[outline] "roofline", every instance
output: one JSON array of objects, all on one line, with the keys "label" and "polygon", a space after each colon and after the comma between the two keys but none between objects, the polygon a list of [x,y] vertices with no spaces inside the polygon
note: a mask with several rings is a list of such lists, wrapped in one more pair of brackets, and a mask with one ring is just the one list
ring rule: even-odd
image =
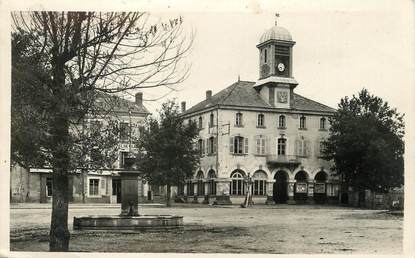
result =
[{"label": "roofline", "polygon": [[186,119],[193,116],[198,115],[209,112],[213,110],[219,109],[230,110],[234,109],[234,110],[257,111],[261,112],[280,113],[288,113],[303,114],[320,115],[324,115],[329,116],[334,115],[337,111],[338,110],[330,111],[318,111],[298,109],[286,109],[271,107],[251,107],[235,105],[228,105],[218,104],[213,106],[212,106],[205,109],[196,111],[194,112],[183,114],[183,118]]},{"label": "roofline", "polygon": [[270,39],[268,40],[263,42],[256,45],[257,48],[259,48],[269,43],[282,43],[282,45],[293,46],[297,43],[296,42],[291,40],[292,41],[286,40]]}]

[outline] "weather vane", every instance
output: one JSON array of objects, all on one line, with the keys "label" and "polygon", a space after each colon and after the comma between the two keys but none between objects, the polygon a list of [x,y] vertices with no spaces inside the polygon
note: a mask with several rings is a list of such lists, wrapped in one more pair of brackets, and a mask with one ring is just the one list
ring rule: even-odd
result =
[{"label": "weather vane", "polygon": [[275,15],[275,26],[277,26],[277,21],[280,15],[281,14],[277,13]]}]

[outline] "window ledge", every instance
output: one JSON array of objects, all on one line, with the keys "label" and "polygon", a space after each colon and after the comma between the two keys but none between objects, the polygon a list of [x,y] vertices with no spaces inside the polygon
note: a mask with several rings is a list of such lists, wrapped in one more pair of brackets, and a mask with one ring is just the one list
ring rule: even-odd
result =
[{"label": "window ledge", "polygon": [[244,156],[249,155],[247,154],[241,153],[243,154],[237,153],[232,153],[233,156]]},{"label": "window ledge", "polygon": [[245,127],[243,126],[245,125],[239,125],[235,124],[234,127],[241,128]]},{"label": "window ledge", "polygon": [[319,131],[329,131],[326,129],[320,128]]},{"label": "window ledge", "polygon": [[288,128],[285,127],[279,127],[276,129],[284,130]]},{"label": "window ledge", "polygon": [[258,126],[257,124],[256,128],[266,129],[265,128],[267,127],[265,126]]},{"label": "window ledge", "polygon": [[260,157],[265,157],[268,155],[266,154],[255,154],[255,156]]},{"label": "window ledge", "polygon": [[304,131],[308,129],[306,128],[298,128],[298,130],[304,130]]}]

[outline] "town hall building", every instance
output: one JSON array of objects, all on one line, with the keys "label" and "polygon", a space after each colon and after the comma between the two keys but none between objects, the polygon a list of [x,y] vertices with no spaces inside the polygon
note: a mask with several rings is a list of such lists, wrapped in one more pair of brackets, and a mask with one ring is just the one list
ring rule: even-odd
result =
[{"label": "town hall building", "polygon": [[332,163],[322,159],[323,142],[329,135],[329,119],[337,110],[295,93],[296,86],[300,86],[293,75],[293,49],[295,44],[289,31],[282,27],[275,25],[262,35],[257,46],[259,53],[259,79],[255,82],[239,80],[216,94],[209,90],[206,91],[206,99],[187,110],[186,103],[182,102],[183,119],[187,123],[196,123],[199,129],[198,147],[201,155],[200,166],[189,181],[177,188],[177,198],[190,202],[199,202],[219,204],[242,203],[246,193],[246,181],[249,176],[253,178],[252,192],[254,204],[305,203],[318,203],[337,202],[339,193],[339,182],[337,176],[331,171]]}]

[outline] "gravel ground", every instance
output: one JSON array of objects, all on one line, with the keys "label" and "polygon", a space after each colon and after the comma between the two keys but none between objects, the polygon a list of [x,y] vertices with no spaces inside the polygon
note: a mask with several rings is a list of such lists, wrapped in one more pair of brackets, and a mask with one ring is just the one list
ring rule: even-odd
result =
[{"label": "gravel ground", "polygon": [[[242,209],[237,206],[215,207],[204,205],[192,205],[182,204],[171,208],[152,206],[144,206],[140,207],[141,214],[167,214],[184,216],[184,230],[165,232],[130,232],[116,233],[97,231],[72,231],[73,216],[96,215],[114,215],[119,214],[119,206],[103,206],[79,205],[70,207],[69,219],[71,234],[70,251],[89,252],[174,252],[181,253],[185,252],[216,253],[287,253],[392,254],[402,254],[403,218],[384,211],[365,210],[327,206],[296,206],[292,205],[262,206],[257,205],[252,208]],[[10,211],[11,244],[11,251],[48,251],[48,235],[51,211],[49,206],[33,205],[21,205],[12,207]]]}]

